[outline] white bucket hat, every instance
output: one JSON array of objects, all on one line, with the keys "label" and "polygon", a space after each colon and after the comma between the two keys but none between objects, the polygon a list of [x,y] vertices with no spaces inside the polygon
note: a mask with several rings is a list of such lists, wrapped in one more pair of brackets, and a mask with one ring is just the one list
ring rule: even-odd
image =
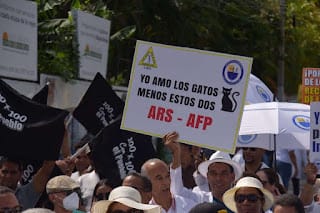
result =
[{"label": "white bucket hat", "polygon": [[263,210],[265,211],[271,208],[274,202],[274,200],[273,196],[268,190],[264,189],[262,183],[257,179],[253,177],[244,177],[240,179],[239,179],[236,185],[232,188],[226,191],[223,195],[223,201],[226,206],[231,210],[235,212],[237,212],[235,198],[235,194],[237,190],[243,187],[251,187],[256,188],[262,192],[264,196],[265,202],[263,206]]},{"label": "white bucket hat", "polygon": [[224,163],[229,165],[232,166],[233,169],[235,174],[235,180],[239,179],[242,175],[243,171],[240,165],[236,162],[231,160],[231,158],[229,154],[225,152],[219,151],[217,151],[211,155],[209,159],[209,160],[203,162],[199,164],[198,169],[198,170],[202,176],[207,177],[208,167],[213,163]]},{"label": "white bucket hat", "polygon": [[96,202],[92,208],[92,212],[95,213],[105,213],[113,202],[118,202],[132,208],[142,210],[147,213],[160,213],[160,208],[158,205],[142,204],[141,201],[141,196],[139,192],[135,189],[131,187],[125,186],[120,186],[118,187],[113,189],[110,194],[108,200],[104,200]]}]

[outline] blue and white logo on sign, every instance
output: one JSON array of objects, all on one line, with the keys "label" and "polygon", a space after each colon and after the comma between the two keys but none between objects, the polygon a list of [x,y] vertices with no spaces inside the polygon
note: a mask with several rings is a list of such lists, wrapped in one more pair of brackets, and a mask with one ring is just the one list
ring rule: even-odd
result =
[{"label": "blue and white logo on sign", "polygon": [[250,135],[239,135],[238,138],[238,142],[242,144],[248,144],[255,140],[257,136],[257,134],[252,134]]},{"label": "blue and white logo on sign", "polygon": [[292,118],[294,124],[298,127],[304,130],[305,130],[309,131],[310,129],[310,117],[302,115],[297,115]]},{"label": "blue and white logo on sign", "polygon": [[256,88],[258,93],[262,98],[265,102],[271,102],[271,97],[269,95],[261,86],[257,85]]},{"label": "blue and white logo on sign", "polygon": [[242,65],[239,61],[235,60],[230,60],[232,61],[227,62],[224,67],[223,70],[223,77],[225,81],[229,84],[235,84],[239,82],[242,79],[243,75],[243,69]]}]

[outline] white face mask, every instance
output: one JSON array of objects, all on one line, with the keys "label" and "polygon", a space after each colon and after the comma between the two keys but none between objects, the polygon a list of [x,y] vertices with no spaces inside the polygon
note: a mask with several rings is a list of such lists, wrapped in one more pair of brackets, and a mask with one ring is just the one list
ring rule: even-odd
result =
[{"label": "white face mask", "polygon": [[67,210],[71,210],[69,211],[75,210],[79,208],[79,198],[77,193],[75,192],[72,193],[63,199],[63,207]]}]

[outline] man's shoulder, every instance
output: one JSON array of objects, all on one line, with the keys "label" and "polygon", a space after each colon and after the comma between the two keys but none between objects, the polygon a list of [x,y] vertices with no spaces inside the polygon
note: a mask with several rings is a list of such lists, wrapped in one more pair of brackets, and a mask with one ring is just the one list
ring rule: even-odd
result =
[{"label": "man's shoulder", "polygon": [[79,182],[88,181],[97,180],[99,181],[100,179],[98,174],[94,171],[91,172],[86,174],[81,175],[78,180]]}]

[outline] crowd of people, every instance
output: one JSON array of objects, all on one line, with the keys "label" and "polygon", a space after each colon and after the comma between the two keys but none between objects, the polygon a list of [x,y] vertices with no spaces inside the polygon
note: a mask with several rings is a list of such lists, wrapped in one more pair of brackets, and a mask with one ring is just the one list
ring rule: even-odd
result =
[{"label": "crowd of people", "polygon": [[[227,153],[211,150],[210,156],[206,156],[200,147],[178,143],[179,135],[175,132],[171,132],[163,136],[163,142],[165,146],[171,153],[171,162],[166,162],[157,158],[150,159],[143,163],[140,172],[132,171],[122,180],[121,186],[114,184],[110,180],[101,178],[96,170],[89,151],[81,148],[86,144],[78,143],[76,149],[81,150],[76,157],[53,161],[44,161],[42,166],[35,174],[29,183],[22,185],[20,181],[22,176],[23,166],[19,160],[1,157],[0,162],[0,213],[29,212],[51,212],[66,213],[77,212],[110,213],[189,213],[234,213],[262,213],[266,212],[283,213],[320,213],[320,180],[317,176],[317,168],[313,163],[308,163],[303,170],[305,182],[301,187],[301,191],[296,195],[288,189],[289,179],[285,179],[281,174],[289,171],[277,171],[263,162],[266,150],[256,147],[241,147],[239,154],[232,157]],[[294,169],[297,173],[298,167],[294,165]],[[57,169],[61,173],[55,173]],[[284,167],[279,164],[280,169]]]}]

